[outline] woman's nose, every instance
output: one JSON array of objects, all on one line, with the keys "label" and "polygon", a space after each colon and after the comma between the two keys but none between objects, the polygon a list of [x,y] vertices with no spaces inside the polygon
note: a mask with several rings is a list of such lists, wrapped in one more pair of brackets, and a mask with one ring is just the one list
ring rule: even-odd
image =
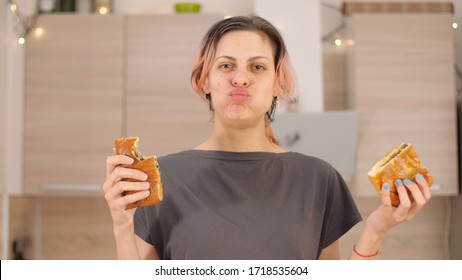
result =
[{"label": "woman's nose", "polygon": [[237,71],[232,80],[232,84],[235,86],[241,87],[245,87],[249,85],[250,83],[249,79],[247,75],[244,71]]}]

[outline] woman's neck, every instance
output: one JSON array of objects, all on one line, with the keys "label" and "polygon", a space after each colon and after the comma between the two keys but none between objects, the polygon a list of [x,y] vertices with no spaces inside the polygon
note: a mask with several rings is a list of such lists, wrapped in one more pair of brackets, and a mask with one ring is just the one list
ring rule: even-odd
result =
[{"label": "woman's neck", "polygon": [[264,123],[255,126],[237,127],[225,127],[215,123],[211,137],[203,143],[196,147],[195,149],[206,150],[217,150],[237,152],[272,152],[277,153],[286,152],[281,147],[273,143],[266,137],[265,132]]}]

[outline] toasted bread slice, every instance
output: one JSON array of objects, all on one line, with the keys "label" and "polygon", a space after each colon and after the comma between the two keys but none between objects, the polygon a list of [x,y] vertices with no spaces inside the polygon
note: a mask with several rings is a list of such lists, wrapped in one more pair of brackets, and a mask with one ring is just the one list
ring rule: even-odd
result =
[{"label": "toasted bread slice", "polygon": [[395,179],[405,179],[407,178],[413,180],[418,173],[422,174],[430,187],[433,183],[433,177],[429,175],[428,169],[424,166],[422,164],[411,143],[402,143],[377,162],[368,173],[368,177],[376,189],[377,192],[380,196],[383,183],[388,183],[390,187],[390,194],[392,205],[396,207],[400,204],[398,193],[395,186]]},{"label": "toasted bread slice", "polygon": [[[138,148],[139,137],[129,137],[127,138],[114,139],[114,151],[116,155],[120,155],[120,154],[128,156],[134,159],[133,164],[124,167],[140,170],[148,175],[147,181],[150,183],[150,195],[142,200],[127,205],[125,209],[154,205],[163,200],[163,191],[159,167],[156,156],[143,157]],[[127,191],[123,194],[125,195],[134,193],[134,191]],[[133,179],[127,179],[127,181],[133,182]]]}]

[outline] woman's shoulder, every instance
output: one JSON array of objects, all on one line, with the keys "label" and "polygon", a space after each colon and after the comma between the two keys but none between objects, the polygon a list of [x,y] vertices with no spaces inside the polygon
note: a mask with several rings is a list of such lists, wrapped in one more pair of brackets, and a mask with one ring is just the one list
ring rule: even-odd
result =
[{"label": "woman's shoulder", "polygon": [[325,168],[332,168],[331,164],[325,160],[318,157],[297,152],[288,152],[289,158],[297,162],[301,162],[303,163],[316,165]]},{"label": "woman's shoulder", "polygon": [[236,159],[243,160],[247,159],[251,160],[268,159],[272,160],[276,159],[285,160],[298,163],[314,164],[327,167],[331,166],[328,162],[324,160],[317,157],[300,153],[299,152],[287,151],[279,153],[257,152],[237,152],[215,151],[197,150],[191,149],[165,155],[158,157],[158,161],[176,161],[181,160],[181,161],[190,159],[193,160],[197,160],[198,158],[234,160]]},{"label": "woman's shoulder", "polygon": [[187,159],[192,157],[191,153],[189,151],[191,150],[185,150],[183,151],[177,152],[164,155],[160,156],[157,157],[157,161],[160,163],[170,163],[181,162],[187,160]]},{"label": "woman's shoulder", "polygon": [[290,151],[279,153],[253,152],[238,153],[236,152],[212,151],[196,150],[192,149],[190,150],[186,150],[161,156],[157,159],[160,165],[176,166],[184,164],[198,163],[204,161],[204,162],[217,161],[233,162],[240,161],[238,162],[255,161],[270,161],[277,160],[283,162],[288,166],[291,166],[297,168],[307,169],[326,172],[331,172],[335,170],[333,166],[328,162],[315,156],[307,155],[302,153]]}]

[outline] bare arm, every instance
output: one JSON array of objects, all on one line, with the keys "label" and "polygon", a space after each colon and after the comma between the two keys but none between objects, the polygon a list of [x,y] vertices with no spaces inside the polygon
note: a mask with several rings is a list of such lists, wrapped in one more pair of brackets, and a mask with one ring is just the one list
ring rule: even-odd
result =
[{"label": "bare arm", "polygon": [[[431,198],[431,195],[428,184],[423,177],[418,175],[413,181],[407,179],[403,181],[399,180],[395,182],[396,187],[400,200],[400,205],[394,208],[391,204],[389,185],[384,184],[382,188],[382,203],[377,210],[372,213],[366,220],[364,231],[355,246],[356,250],[350,254],[349,259],[373,259],[378,252],[386,232],[397,225],[413,218]],[[412,197],[408,196],[408,191],[411,193]]]},{"label": "bare arm", "polygon": [[[396,183],[401,204],[397,207],[393,207],[391,204],[389,188],[384,185],[382,191],[382,205],[367,218],[364,231],[355,245],[356,253],[353,249],[348,258],[351,260],[372,260],[378,252],[386,231],[403,222],[412,219],[418,213],[431,197],[431,194],[427,182],[422,177],[416,177],[414,181],[406,180],[400,183]],[[322,250],[319,259],[324,260],[329,260],[340,259],[339,244],[338,240]],[[412,195],[412,200],[408,194],[407,189]]]},{"label": "bare arm", "polygon": [[340,258],[339,244],[339,240],[336,240],[335,242],[323,249],[320,255],[319,259],[322,260],[339,260]]},{"label": "bare arm", "polygon": [[150,244],[146,242],[142,239],[140,237],[136,236],[135,238],[138,249],[141,259],[159,260],[160,258],[157,253],[156,249]]},{"label": "bare arm", "polygon": [[[134,217],[135,209],[125,209],[127,204],[143,199],[149,195],[149,182],[143,182],[147,179],[147,175],[140,171],[133,169],[122,167],[125,165],[130,164],[134,161],[129,157],[121,155],[108,156],[106,163],[106,180],[103,185],[103,190],[105,194],[105,198],[108,204],[113,222],[113,230],[116,243],[117,255],[117,259],[138,259],[150,257],[155,257],[151,251],[155,252],[154,247],[143,241],[145,244],[138,246],[137,238],[134,233]],[[122,195],[126,191],[137,191],[129,195]],[[129,182],[122,180],[130,178],[137,182]],[[147,245],[153,249],[148,250]]]}]

